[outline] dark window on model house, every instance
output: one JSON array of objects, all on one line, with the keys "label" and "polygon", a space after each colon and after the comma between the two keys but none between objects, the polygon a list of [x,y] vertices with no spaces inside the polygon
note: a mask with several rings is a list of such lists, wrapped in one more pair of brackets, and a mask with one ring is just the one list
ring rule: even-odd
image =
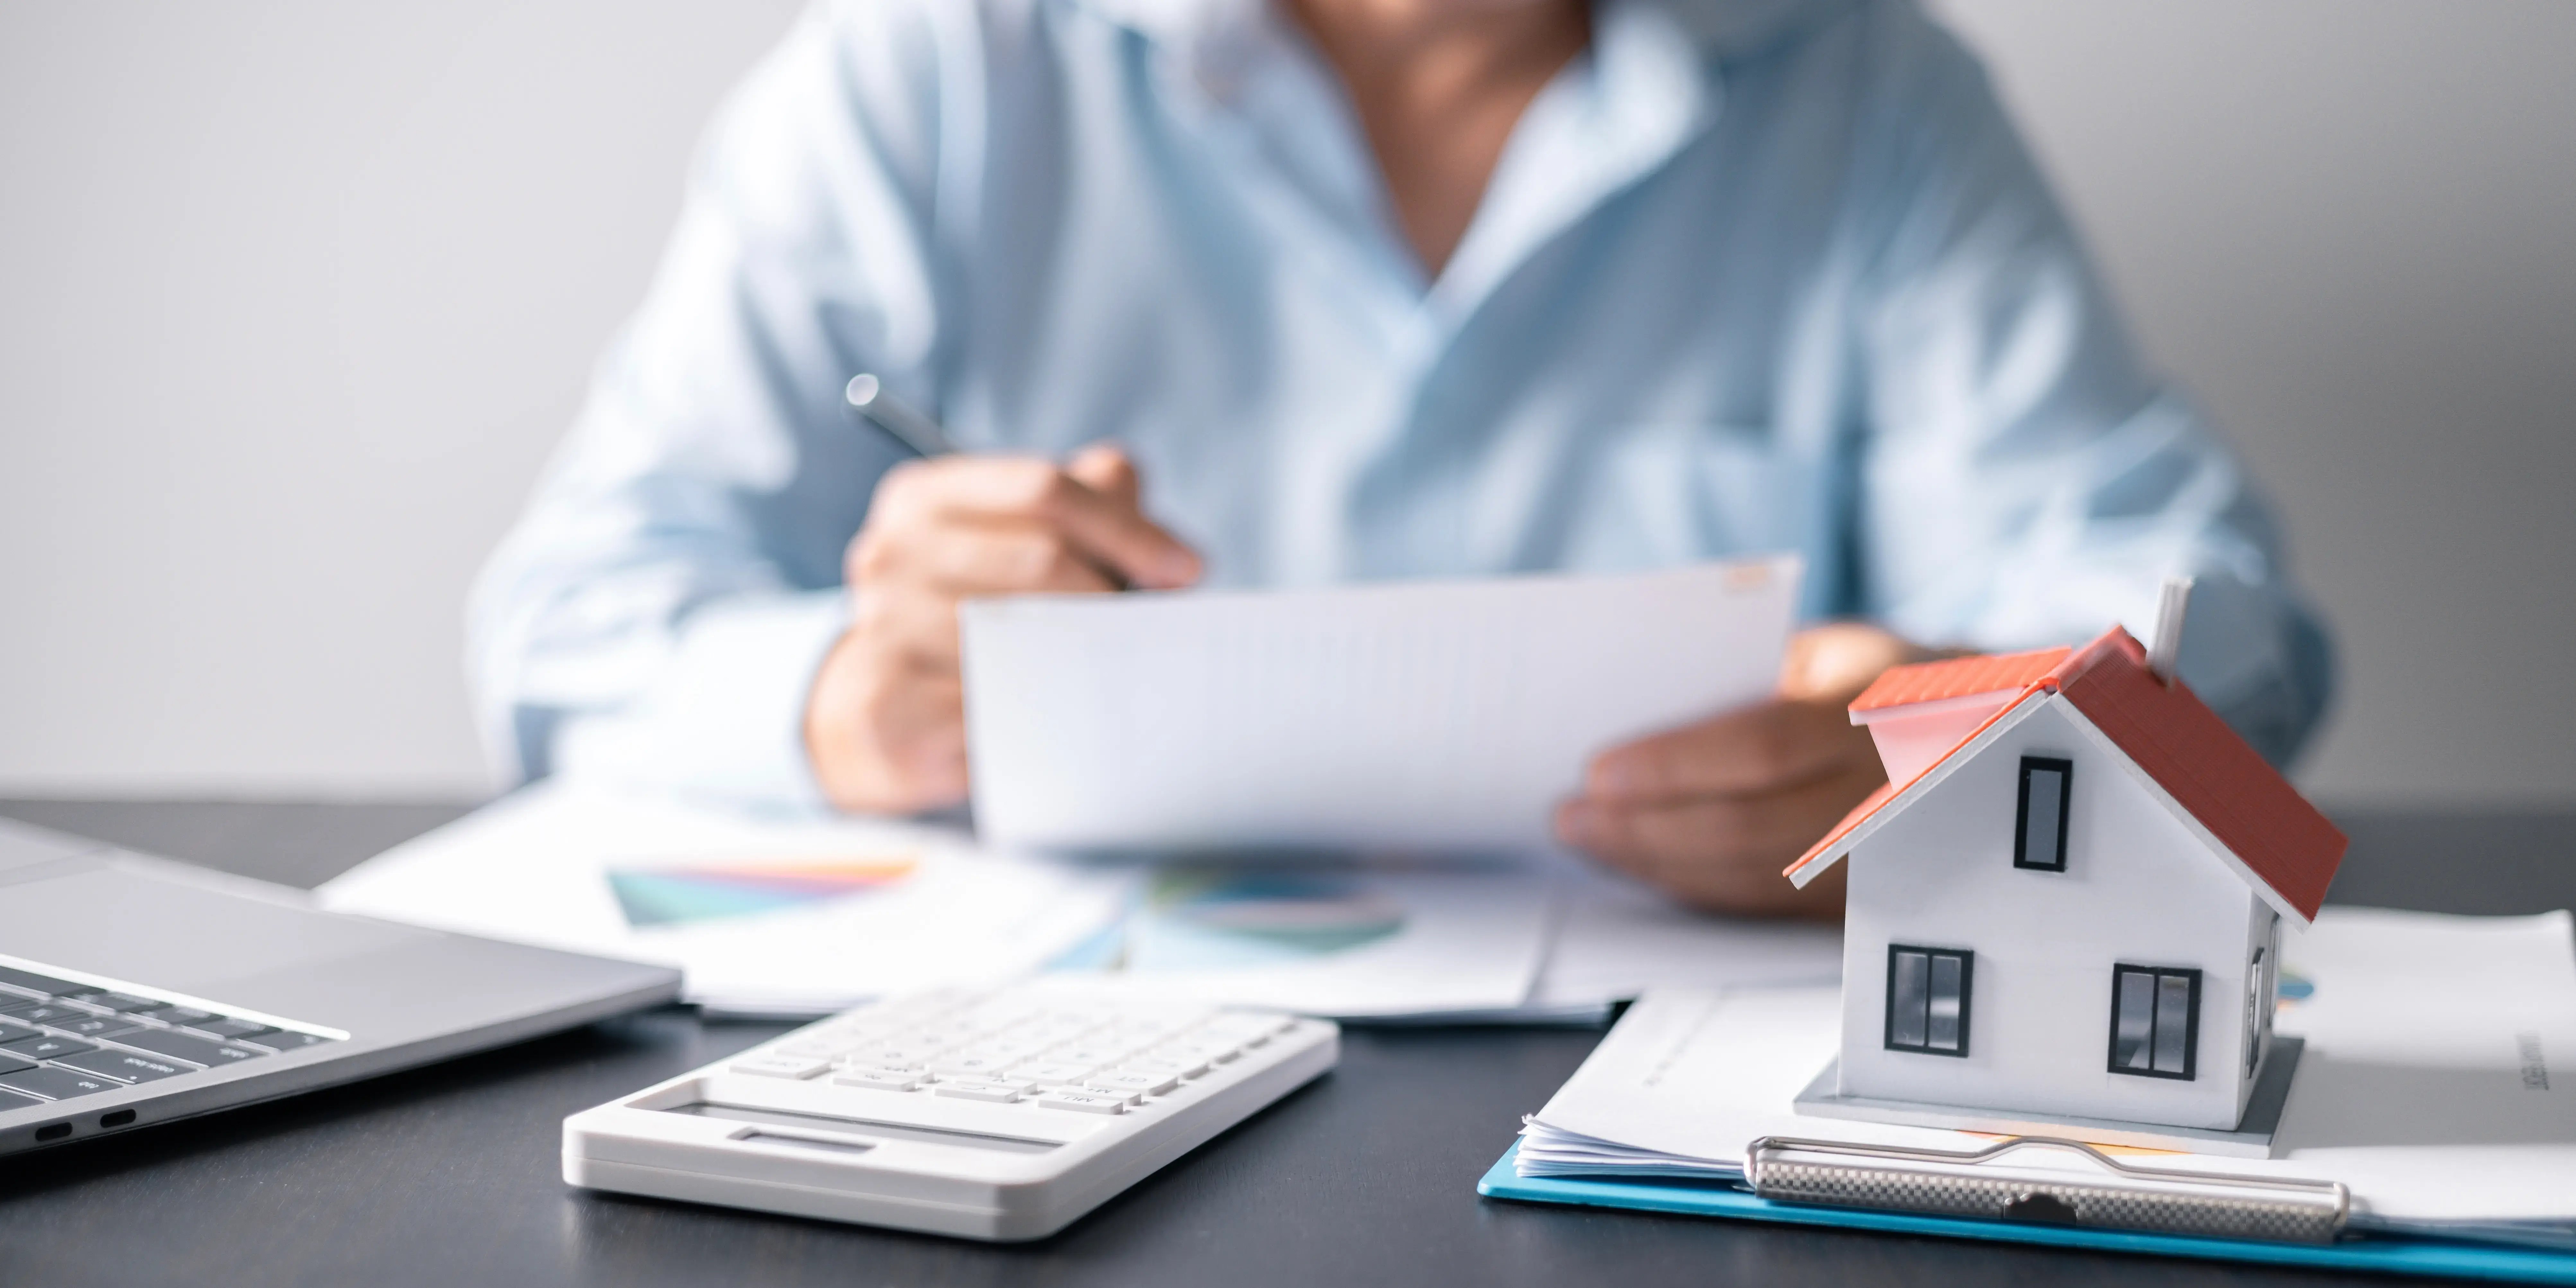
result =
[{"label": "dark window on model house", "polygon": [[2194,1079],[2201,972],[2195,969],[2154,968],[2121,964],[2114,967],[2109,1069],[2113,1073],[2187,1080]]},{"label": "dark window on model house", "polygon": [[2065,871],[2072,770],[2071,760],[2027,755],[2020,760],[2018,807],[2014,847],[2014,866],[2021,868],[2061,872]]},{"label": "dark window on model house", "polygon": [[1893,945],[1889,947],[1885,1044],[1886,1049],[1958,1057],[1968,1055],[1973,952]]}]

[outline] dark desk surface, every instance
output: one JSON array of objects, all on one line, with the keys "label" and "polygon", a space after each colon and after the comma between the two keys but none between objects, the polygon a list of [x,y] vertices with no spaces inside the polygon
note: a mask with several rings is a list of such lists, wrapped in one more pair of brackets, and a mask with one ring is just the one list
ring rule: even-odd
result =
[{"label": "dark desk surface", "polygon": [[[2227,1284],[2319,1278],[2221,1266],[1487,1202],[1473,1195],[1474,1181],[1598,1040],[1592,1030],[1350,1031],[1339,1070],[1159,1173],[1050,1241],[1003,1247],[572,1191],[558,1179],[558,1124],[565,1115],[758,1042],[782,1026],[706,1023],[673,1008],[386,1078],[0,1164],[0,1282],[33,1285],[278,1285],[1039,1284],[1329,1284],[1624,1285],[1964,1283]],[[0,801],[1,814],[243,873],[307,886],[463,810],[439,805],[278,805]],[[2335,901],[2475,913],[2531,912],[2576,905],[2576,862],[2563,855],[2570,815],[2345,814],[2355,845]]]}]

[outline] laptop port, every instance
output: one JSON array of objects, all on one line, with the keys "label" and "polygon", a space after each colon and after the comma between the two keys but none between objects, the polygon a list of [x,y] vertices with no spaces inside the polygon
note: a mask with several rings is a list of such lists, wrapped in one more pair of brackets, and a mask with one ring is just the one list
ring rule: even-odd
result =
[{"label": "laptop port", "polygon": [[40,1142],[48,1142],[62,1139],[70,1134],[74,1128],[70,1122],[58,1122],[38,1128],[33,1137]]},{"label": "laptop port", "polygon": [[98,1123],[101,1128],[115,1128],[130,1124],[136,1120],[136,1111],[129,1109],[110,1112],[101,1116]]}]

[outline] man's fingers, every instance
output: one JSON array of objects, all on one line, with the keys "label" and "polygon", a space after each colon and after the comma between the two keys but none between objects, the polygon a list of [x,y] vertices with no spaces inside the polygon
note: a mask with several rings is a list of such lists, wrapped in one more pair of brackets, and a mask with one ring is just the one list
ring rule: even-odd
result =
[{"label": "man's fingers", "polygon": [[1875,777],[1855,767],[1779,793],[1756,797],[1715,797],[1673,802],[1640,803],[1582,799],[1561,806],[1556,822],[1560,840],[1704,907],[1746,912],[1800,911],[1812,904],[1823,909],[1830,895],[1797,892],[1780,871],[1869,790]]},{"label": "man's fingers", "polygon": [[1085,552],[1124,576],[1134,586],[1157,589],[1178,589],[1196,583],[1203,569],[1196,552],[1134,508],[1100,493],[1065,475],[1066,482],[1064,488],[1052,490],[1044,514],[1058,524]]},{"label": "man's fingers", "polygon": [[994,593],[1081,593],[1113,591],[1118,588],[1107,573],[1083,554],[1068,537],[1046,526],[1030,525],[954,528],[918,551],[916,575],[926,583],[957,598]]},{"label": "man's fingers", "polygon": [[1858,765],[1878,763],[1866,731],[1852,727],[1841,706],[1804,701],[1774,700],[1617,747],[1596,757],[1586,774],[1585,795],[1604,800],[1649,801],[1762,793],[1813,780]]},{"label": "man's fingers", "polygon": [[1109,444],[1095,444],[1082,449],[1067,463],[1066,472],[1078,481],[1117,503],[1141,511],[1141,477],[1133,463],[1123,450]]},{"label": "man's fingers", "polygon": [[1647,865],[1744,867],[1772,878],[1870,789],[1863,775],[1844,772],[1776,793],[1753,797],[1707,797],[1666,802],[1620,802],[1590,798],[1569,802],[1560,812],[1560,827],[1567,842],[1601,857]]},{"label": "man's fingers", "polygon": [[[897,527],[942,526],[959,522],[992,524],[1018,519],[1035,520],[1062,531],[1090,558],[1139,586],[1174,589],[1196,582],[1202,566],[1196,553],[1131,505],[1038,458],[951,457],[902,465],[879,495],[895,512],[888,521]],[[1110,485],[1125,488],[1118,472],[1133,469],[1121,458],[1115,467],[1097,458],[1088,464]]]},{"label": "man's fingers", "polygon": [[893,585],[860,590],[853,598],[853,631],[866,641],[872,655],[893,669],[918,671],[931,676],[951,675],[958,666],[962,651],[956,599],[948,595]]}]

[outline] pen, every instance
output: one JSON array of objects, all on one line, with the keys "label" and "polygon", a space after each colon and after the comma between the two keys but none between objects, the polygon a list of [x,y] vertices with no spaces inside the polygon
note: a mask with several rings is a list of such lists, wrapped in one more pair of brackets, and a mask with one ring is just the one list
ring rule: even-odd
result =
[{"label": "pen", "polygon": [[[887,392],[878,377],[868,372],[853,376],[843,390],[847,410],[874,427],[914,457],[927,458],[956,454],[960,450],[933,420]],[[1112,567],[1102,566],[1102,572],[1117,591],[1131,589],[1126,577]]]},{"label": "pen", "polygon": [[873,425],[912,455],[925,458],[954,454],[959,450],[935,421],[890,394],[874,374],[862,373],[851,377],[844,389],[846,407],[866,422]]}]

